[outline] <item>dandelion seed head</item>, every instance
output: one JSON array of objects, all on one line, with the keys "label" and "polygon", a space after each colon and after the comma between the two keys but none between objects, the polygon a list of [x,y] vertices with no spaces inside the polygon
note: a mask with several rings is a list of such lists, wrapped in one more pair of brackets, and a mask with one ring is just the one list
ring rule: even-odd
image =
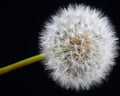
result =
[{"label": "dandelion seed head", "polygon": [[[77,89],[75,90],[84,89],[89,89],[94,85],[98,85],[102,83],[102,81],[106,79],[106,78],[109,74],[113,65],[115,65],[114,58],[117,57],[117,42],[118,38],[115,36],[115,32],[113,27],[108,18],[108,17],[103,15],[102,12],[96,9],[92,9],[88,6],[83,5],[79,4],[81,5],[70,5],[66,8],[61,9],[61,10],[54,15],[52,16],[51,21],[47,22],[43,31],[42,36],[40,36],[41,46],[43,47],[42,52],[49,53],[49,55],[45,61],[45,64],[47,69],[52,71],[50,74],[54,81],[56,81],[58,84],[67,89]],[[61,45],[62,47],[63,45],[67,47],[69,49],[68,50],[57,55],[56,56],[55,52],[60,51],[62,51]]]}]

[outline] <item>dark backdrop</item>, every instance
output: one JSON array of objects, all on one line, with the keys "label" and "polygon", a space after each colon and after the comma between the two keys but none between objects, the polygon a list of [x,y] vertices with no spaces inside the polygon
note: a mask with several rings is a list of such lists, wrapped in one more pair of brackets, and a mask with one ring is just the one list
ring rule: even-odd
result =
[{"label": "dark backdrop", "polygon": [[[2,9],[1,14],[2,18],[0,18],[2,22],[1,21],[0,46],[0,67],[2,67],[9,64],[37,54],[39,53],[38,44],[38,33],[42,30],[44,22],[49,18],[51,14],[54,14],[56,10],[60,7],[63,7],[70,3],[82,3],[95,7],[102,9],[110,18],[116,29],[118,37],[120,37],[120,3],[116,0],[42,0],[34,1],[36,0],[28,1],[19,1],[17,0],[13,1],[9,0],[4,3]],[[119,56],[116,60],[117,64],[116,65],[113,69],[109,77],[108,81],[104,83],[101,87],[95,87],[92,89],[88,91],[84,91],[80,90],[79,92],[68,90],[66,90],[60,87],[54,83],[50,77],[49,79],[48,72],[44,70],[44,66],[40,63],[35,63],[31,65],[25,67],[11,72],[1,76],[0,79],[0,96],[119,96],[120,94],[120,67],[119,62],[120,64]]]}]

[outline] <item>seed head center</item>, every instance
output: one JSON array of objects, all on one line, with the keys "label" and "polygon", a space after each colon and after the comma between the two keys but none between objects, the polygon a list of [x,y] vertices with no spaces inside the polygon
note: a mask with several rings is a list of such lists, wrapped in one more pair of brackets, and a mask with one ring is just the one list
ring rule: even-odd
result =
[{"label": "seed head center", "polygon": [[[88,59],[88,56],[93,48],[91,46],[91,37],[90,39],[87,33],[85,33],[81,34],[77,33],[73,35],[67,34],[67,38],[69,39],[70,51],[74,51],[72,52],[72,56],[77,60],[84,60]],[[78,53],[75,52],[76,50],[77,52]]]}]

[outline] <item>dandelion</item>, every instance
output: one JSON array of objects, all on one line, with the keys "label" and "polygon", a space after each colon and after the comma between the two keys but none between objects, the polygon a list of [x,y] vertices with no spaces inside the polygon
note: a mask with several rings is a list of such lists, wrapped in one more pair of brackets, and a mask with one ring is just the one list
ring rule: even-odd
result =
[{"label": "dandelion", "polygon": [[117,57],[117,48],[118,50],[117,41],[118,39],[115,34],[115,31],[112,25],[107,16],[104,16],[102,12],[96,9],[91,8],[91,7],[80,4],[78,5],[70,5],[66,8],[61,9],[56,13],[57,14],[52,16],[50,21],[46,23],[44,30],[40,34],[39,38],[40,38],[39,46],[42,47],[42,54],[39,54],[30,58],[24,60],[7,66],[0,69],[0,74],[3,74],[13,70],[30,64],[44,59],[44,64],[47,70],[51,70],[50,76],[52,77],[54,81],[58,83],[61,87],[63,87],[67,89],[73,89],[77,90],[81,89],[85,89],[87,90],[91,88],[91,86],[102,84],[102,81],[106,79],[115,63],[114,59]]},{"label": "dandelion", "polygon": [[[92,9],[88,6],[82,5],[69,5],[68,8],[64,8],[60,10],[56,13],[57,14],[52,16],[51,21],[46,23],[42,36],[40,36],[40,39],[42,43],[38,43],[43,47],[43,53],[47,53],[50,52],[49,57],[45,60],[45,64],[47,69],[52,71],[50,74],[54,81],[56,81],[58,84],[67,89],[75,89],[77,90],[81,88],[82,89],[89,89],[91,86],[101,84],[102,80],[105,80],[106,76],[109,75],[110,70],[115,63],[114,64],[114,59],[117,55],[116,51],[117,47],[117,42],[118,38],[116,38],[114,29],[107,17],[102,15],[101,11],[100,11],[96,9]],[[65,45],[68,50],[56,56],[55,52],[59,50],[59,51],[63,50],[61,48],[61,46]]]}]

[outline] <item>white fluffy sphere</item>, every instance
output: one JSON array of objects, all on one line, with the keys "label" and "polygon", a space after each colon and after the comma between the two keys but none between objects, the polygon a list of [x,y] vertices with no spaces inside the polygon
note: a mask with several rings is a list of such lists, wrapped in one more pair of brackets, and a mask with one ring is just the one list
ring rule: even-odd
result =
[{"label": "white fluffy sphere", "polygon": [[[43,31],[42,35],[40,36],[40,43],[39,45],[43,47],[42,52],[45,53],[49,53],[49,54],[45,61],[46,68],[52,72],[50,74],[54,81],[56,81],[58,84],[67,89],[77,89],[75,90],[84,89],[89,89],[91,86],[101,84],[101,81],[105,79],[107,75],[109,75],[110,72],[113,65],[115,65],[114,59],[117,55],[117,42],[118,38],[115,36],[115,32],[113,28],[113,27],[108,19],[108,17],[104,16],[101,12],[88,6],[82,5],[69,5],[68,8],[64,8],[62,9],[54,15],[52,17],[50,21],[46,23],[45,28]],[[64,52],[61,46],[65,45],[69,50]],[[54,53],[59,51],[63,51],[61,53],[57,54]]]}]

